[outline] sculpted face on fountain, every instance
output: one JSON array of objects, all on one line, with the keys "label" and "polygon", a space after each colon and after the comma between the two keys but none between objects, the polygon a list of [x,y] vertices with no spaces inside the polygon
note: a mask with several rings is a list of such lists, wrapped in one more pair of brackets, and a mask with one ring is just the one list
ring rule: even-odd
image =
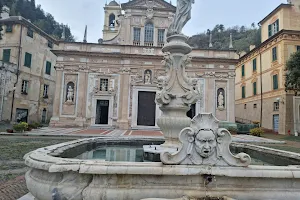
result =
[{"label": "sculpted face on fountain", "polygon": [[216,138],[216,137],[212,130],[200,130],[195,139],[195,149],[196,151],[201,157],[206,158],[210,157],[216,150],[217,145]]}]

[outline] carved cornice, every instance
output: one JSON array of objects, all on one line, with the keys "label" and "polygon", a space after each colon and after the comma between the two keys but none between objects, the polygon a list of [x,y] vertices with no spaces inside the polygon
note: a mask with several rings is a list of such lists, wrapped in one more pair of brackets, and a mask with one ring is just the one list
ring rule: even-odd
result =
[{"label": "carved cornice", "polygon": [[196,76],[202,78],[214,78],[222,80],[222,79],[235,78],[236,75],[235,72],[217,72],[211,71],[207,71],[203,73],[196,73]]}]

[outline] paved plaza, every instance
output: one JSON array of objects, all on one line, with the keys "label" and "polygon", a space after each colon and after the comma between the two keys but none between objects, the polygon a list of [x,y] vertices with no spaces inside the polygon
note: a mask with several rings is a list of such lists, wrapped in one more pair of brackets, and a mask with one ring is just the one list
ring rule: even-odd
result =
[{"label": "paved plaza", "polygon": [[[38,129],[20,134],[21,133],[15,133],[13,134],[2,132],[1,135],[17,135],[40,136],[53,136],[72,137],[76,137],[80,138],[87,137],[102,137],[125,138],[135,137],[148,138],[163,138],[163,135],[161,131],[153,130],[122,130],[116,129],[112,130],[93,127],[87,129],[73,128],[52,128],[47,127]],[[233,142],[244,143],[251,143],[274,144],[283,144],[286,142],[276,140],[259,137],[248,135],[233,135]]]}]

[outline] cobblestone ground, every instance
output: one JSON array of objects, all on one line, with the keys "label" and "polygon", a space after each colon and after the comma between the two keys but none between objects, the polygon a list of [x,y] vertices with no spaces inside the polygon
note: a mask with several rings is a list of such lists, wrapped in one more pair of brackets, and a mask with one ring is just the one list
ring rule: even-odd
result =
[{"label": "cobblestone ground", "polygon": [[21,176],[14,179],[1,184],[0,182],[0,200],[14,200],[18,199],[28,193],[28,190],[26,186],[25,177],[23,176]]}]

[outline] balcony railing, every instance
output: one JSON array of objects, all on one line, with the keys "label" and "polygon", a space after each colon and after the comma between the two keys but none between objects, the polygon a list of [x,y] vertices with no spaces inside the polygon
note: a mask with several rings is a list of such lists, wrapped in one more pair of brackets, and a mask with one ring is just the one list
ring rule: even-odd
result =
[{"label": "balcony railing", "polygon": [[153,42],[145,42],[144,45],[145,46],[153,47],[154,46]]},{"label": "balcony railing", "polygon": [[136,46],[140,46],[140,41],[133,41],[133,45]]}]

